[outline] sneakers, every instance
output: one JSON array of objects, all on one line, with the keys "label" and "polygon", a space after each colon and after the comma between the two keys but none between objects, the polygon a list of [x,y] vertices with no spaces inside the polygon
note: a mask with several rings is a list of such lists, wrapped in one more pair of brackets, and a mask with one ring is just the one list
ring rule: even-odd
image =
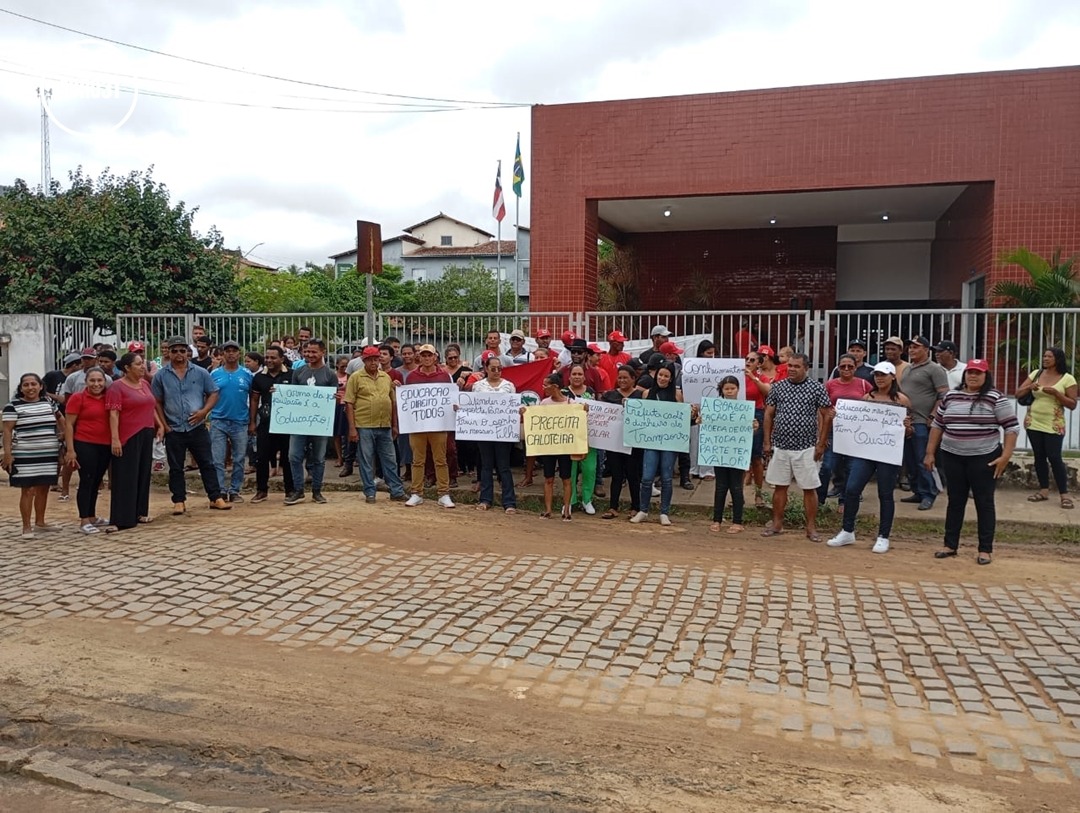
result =
[{"label": "sneakers", "polygon": [[651,495],[654,499],[661,496],[661,491],[659,487],[653,484],[651,491]]},{"label": "sneakers", "polygon": [[227,498],[228,502],[233,503],[244,503],[244,498],[238,493],[230,493]]},{"label": "sneakers", "polygon": [[327,504],[327,499],[323,495],[321,491],[313,491],[312,499],[314,503],[321,504]]},{"label": "sneakers", "polygon": [[851,545],[856,542],[855,533],[842,530],[840,530],[837,535],[827,541],[826,545],[830,547],[841,547]]},{"label": "sneakers", "polygon": [[634,516],[630,518],[630,522],[635,524],[639,524],[645,521],[647,517],[647,513],[643,511],[638,511]]},{"label": "sneakers", "polygon": [[296,491],[287,495],[284,501],[284,505],[289,506],[301,503],[306,499],[303,491]]},{"label": "sneakers", "polygon": [[887,538],[879,536],[876,541],[872,549],[872,553],[882,554],[888,552],[889,548],[889,541]]},{"label": "sneakers", "polygon": [[365,496],[365,498],[366,503],[371,504],[372,504],[376,503],[376,496],[374,495],[369,495]]},{"label": "sneakers", "polygon": [[685,490],[694,490],[695,488],[691,480],[687,479],[680,482],[680,487]]},{"label": "sneakers", "polygon": [[449,494],[441,496],[438,500],[438,504],[442,507],[447,509],[451,509],[456,508],[455,504],[452,500]]},{"label": "sneakers", "polygon": [[596,510],[592,502],[584,503],[583,508],[586,514],[591,515],[595,515]]},{"label": "sneakers", "polygon": [[224,498],[220,497],[215,500],[211,501],[209,505],[209,509],[220,510],[231,510],[232,506]]},{"label": "sneakers", "polygon": [[409,497],[405,504],[408,507],[413,507],[418,506],[424,502],[424,498],[418,493],[415,493]]},{"label": "sneakers", "polygon": [[670,519],[667,514],[661,514],[659,518],[660,525],[665,526],[671,526],[672,524]]},{"label": "sneakers", "polygon": [[390,501],[397,502],[406,502],[407,498],[403,491],[401,494],[395,495],[390,495]]},{"label": "sneakers", "polygon": [[918,506],[918,510],[922,511],[929,510],[933,507],[934,503],[934,499],[929,497],[922,500]]},{"label": "sneakers", "polygon": [[259,503],[264,501],[268,498],[267,492],[263,491],[258,491],[254,496],[251,501],[253,503]]}]

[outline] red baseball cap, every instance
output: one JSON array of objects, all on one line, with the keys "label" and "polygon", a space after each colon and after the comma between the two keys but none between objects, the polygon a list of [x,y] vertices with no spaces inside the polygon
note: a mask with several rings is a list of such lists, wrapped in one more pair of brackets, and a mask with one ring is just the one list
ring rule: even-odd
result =
[{"label": "red baseball cap", "polygon": [[131,341],[128,345],[128,351],[132,353],[136,353],[145,351],[145,344],[140,341]]},{"label": "red baseball cap", "polygon": [[972,359],[967,362],[965,369],[985,372],[989,372],[989,364],[987,359]]},{"label": "red baseball cap", "polygon": [[620,330],[616,330],[609,333],[608,340],[611,342],[616,342],[625,343],[629,340]]},{"label": "red baseball cap", "polygon": [[485,364],[489,359],[497,357],[499,354],[491,350],[487,350],[480,354],[481,363]]},{"label": "red baseball cap", "polygon": [[772,357],[776,355],[775,351],[771,346],[767,345],[760,345],[757,349],[758,353],[764,355]]},{"label": "red baseball cap", "polygon": [[563,332],[561,339],[564,345],[569,345],[573,340],[577,338],[576,334],[572,330],[568,330]]},{"label": "red baseball cap", "polygon": [[588,348],[591,352],[599,354],[604,352],[598,344],[594,343],[589,343]]},{"label": "red baseball cap", "polygon": [[361,359],[374,358],[380,358],[380,351],[378,347],[373,345],[368,345],[363,348],[361,355]]},{"label": "red baseball cap", "polygon": [[535,334],[535,338],[551,338],[552,334],[549,329],[544,328],[540,328]]},{"label": "red baseball cap", "polygon": [[674,343],[669,341],[660,345],[659,350],[660,354],[681,354],[685,352]]}]

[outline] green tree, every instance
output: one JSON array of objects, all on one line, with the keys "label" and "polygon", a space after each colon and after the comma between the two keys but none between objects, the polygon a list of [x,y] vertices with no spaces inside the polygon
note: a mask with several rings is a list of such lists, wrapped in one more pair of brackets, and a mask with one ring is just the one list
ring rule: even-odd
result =
[{"label": "green tree", "polygon": [[639,261],[631,248],[623,248],[607,242],[601,242],[598,246],[598,306],[600,310],[615,311],[628,311],[637,310],[640,306],[640,292],[639,285],[641,270]]},{"label": "green tree", "polygon": [[[447,265],[440,279],[422,281],[416,285],[416,298],[420,311],[465,313],[496,312],[498,299],[495,276],[482,262],[478,261],[467,267]],[[512,284],[507,281],[501,281],[501,301],[503,310],[513,313],[514,292]]]},{"label": "green tree", "polygon": [[286,270],[276,272],[264,269],[246,268],[243,273],[238,285],[239,311],[246,313],[278,313],[301,312],[294,310],[297,304],[312,301],[310,286],[307,281]]},{"label": "green tree", "polygon": [[[384,264],[382,273],[373,276],[373,306],[376,313],[385,313],[414,312],[418,310],[417,285],[413,280],[404,280],[404,272],[401,266]],[[367,276],[350,269],[337,278],[334,283],[334,293],[336,309],[352,312],[366,312],[367,294]]]},{"label": "green tree", "polygon": [[225,312],[235,310],[238,303],[235,262],[223,250],[223,238],[213,226],[204,236],[192,228],[197,208],[188,209],[183,202],[172,205],[167,187],[153,180],[152,169],[120,176],[105,171],[95,181],[79,170],[69,174],[70,187],[65,189],[55,180],[48,196],[32,190],[21,179],[0,201],[0,286],[5,291],[1,308],[6,312],[62,313],[93,318],[97,326],[112,325],[117,312]]}]

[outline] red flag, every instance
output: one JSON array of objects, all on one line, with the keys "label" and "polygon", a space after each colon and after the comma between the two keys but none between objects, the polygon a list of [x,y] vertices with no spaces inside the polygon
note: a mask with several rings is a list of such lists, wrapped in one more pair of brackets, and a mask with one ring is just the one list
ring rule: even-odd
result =
[{"label": "red flag", "polygon": [[493,217],[500,222],[505,217],[506,211],[502,187],[501,186],[501,161],[497,170],[493,202]]},{"label": "red flag", "polygon": [[502,377],[514,384],[518,393],[522,395],[522,402],[525,406],[538,404],[544,396],[543,382],[546,377],[551,374],[556,360],[554,356],[524,364],[504,367],[502,371]]}]

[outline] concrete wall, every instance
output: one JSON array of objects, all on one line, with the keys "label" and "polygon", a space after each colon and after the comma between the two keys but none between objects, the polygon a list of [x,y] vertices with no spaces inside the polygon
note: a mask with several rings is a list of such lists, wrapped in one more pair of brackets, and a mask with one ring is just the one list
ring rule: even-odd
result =
[{"label": "concrete wall", "polygon": [[46,325],[47,316],[40,314],[0,314],[0,336],[10,336],[11,340],[7,345],[0,344],[0,373],[5,377],[0,382],[0,396],[5,404],[10,400],[22,374],[32,372],[42,375],[53,368],[52,360],[46,360],[48,341]]}]

